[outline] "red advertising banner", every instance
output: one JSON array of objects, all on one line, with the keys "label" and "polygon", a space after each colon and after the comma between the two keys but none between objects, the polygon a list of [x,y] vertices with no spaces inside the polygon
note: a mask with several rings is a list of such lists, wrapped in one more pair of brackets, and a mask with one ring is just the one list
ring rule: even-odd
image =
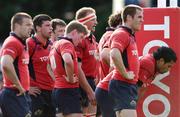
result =
[{"label": "red advertising banner", "polygon": [[180,61],[179,63],[180,55],[180,8],[145,8],[144,11],[144,21],[143,25],[142,30],[136,34],[139,53],[140,57],[142,55],[147,55],[145,54],[150,53],[159,46],[167,46],[172,48],[176,53],[178,58],[177,62],[173,68],[171,69],[170,73],[159,75],[156,78],[152,83],[152,85],[148,87],[148,89],[144,96],[139,100],[137,109],[138,115],[138,117],[180,117]]}]

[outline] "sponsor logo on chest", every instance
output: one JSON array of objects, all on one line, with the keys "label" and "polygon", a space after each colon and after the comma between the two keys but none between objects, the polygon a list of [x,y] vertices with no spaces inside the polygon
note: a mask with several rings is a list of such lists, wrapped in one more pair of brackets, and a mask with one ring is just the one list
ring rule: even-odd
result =
[{"label": "sponsor logo on chest", "polygon": [[43,62],[44,62],[48,60],[48,56],[44,56],[39,58],[41,59],[40,60]]}]

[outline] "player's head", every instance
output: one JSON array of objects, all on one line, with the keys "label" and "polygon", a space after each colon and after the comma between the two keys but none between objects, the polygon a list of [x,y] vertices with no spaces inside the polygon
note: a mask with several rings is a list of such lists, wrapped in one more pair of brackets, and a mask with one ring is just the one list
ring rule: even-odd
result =
[{"label": "player's head", "polygon": [[15,32],[20,38],[25,39],[29,37],[31,33],[33,24],[32,21],[32,17],[28,14],[23,12],[19,12],[15,14],[11,19],[11,31]]},{"label": "player's head", "polygon": [[82,39],[86,38],[84,37],[86,36],[90,33],[89,32],[86,26],[77,21],[72,21],[66,26],[65,31],[65,36],[70,36],[68,37],[72,38],[73,42],[75,45],[76,46],[82,42]]},{"label": "player's head", "polygon": [[36,15],[33,19],[34,29],[35,32],[42,35],[42,37],[47,38],[49,38],[51,36],[52,28],[50,21],[52,20],[52,18],[46,14],[38,14],[40,15]]},{"label": "player's head", "polygon": [[56,37],[65,35],[64,34],[66,25],[67,25],[63,20],[56,18],[51,20],[51,24],[53,29],[52,32],[55,36]]},{"label": "player's head", "polygon": [[120,25],[122,24],[121,13],[122,12],[116,12],[118,13],[111,14],[108,19],[108,25],[111,27],[115,28]]},{"label": "player's head", "polygon": [[155,57],[156,63],[156,68],[159,73],[164,73],[170,70],[172,66],[173,66],[177,59],[176,53],[170,48],[169,47],[161,46],[163,47],[159,47],[153,54],[154,59]]},{"label": "player's head", "polygon": [[95,27],[97,24],[97,19],[96,12],[93,8],[89,7],[84,7],[80,9],[76,12],[76,14],[75,19],[82,23],[83,24],[87,26],[88,30],[92,31],[93,33],[95,31]]},{"label": "player's head", "polygon": [[122,12],[122,17],[123,23],[129,27],[134,31],[139,31],[141,28],[142,22],[144,21],[143,18],[143,10],[140,6],[134,5],[127,5]]}]

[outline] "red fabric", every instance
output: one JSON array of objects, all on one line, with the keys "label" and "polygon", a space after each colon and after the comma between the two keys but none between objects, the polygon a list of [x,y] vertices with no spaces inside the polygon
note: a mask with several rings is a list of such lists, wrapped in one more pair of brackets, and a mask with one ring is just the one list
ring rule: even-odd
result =
[{"label": "red fabric", "polygon": [[109,85],[109,83],[112,78],[113,73],[111,71],[105,78],[98,83],[97,87],[101,88],[107,91],[108,91]]},{"label": "red fabric", "polygon": [[144,84],[149,85],[150,85],[153,80],[155,76],[156,71],[155,68],[155,63],[156,65],[155,60],[152,55],[148,54],[149,55],[143,56],[140,60],[140,65],[139,80],[142,81]]},{"label": "red fabric", "polygon": [[[29,59],[29,55],[26,49],[25,45],[22,44],[18,39],[13,36],[9,36],[5,41],[2,47],[1,52],[1,56],[6,55],[10,55],[14,60],[14,67],[18,76],[19,79],[22,86],[26,91],[29,90],[29,85],[30,87],[29,80],[30,80],[29,76],[28,65]],[[3,73],[3,77],[4,87],[6,87],[13,88],[13,84],[12,83],[4,72]]]},{"label": "red fabric", "polygon": [[97,47],[97,43],[94,36],[93,35],[92,40],[88,37],[82,41],[82,45],[80,45],[77,49],[76,47],[76,52],[79,59],[80,57],[82,64],[82,70],[84,71],[85,75],[86,76],[90,76],[94,78],[96,78],[96,76],[98,73],[98,72],[97,68],[99,64],[98,65],[98,60],[96,58]]},{"label": "red fabric", "polygon": [[138,54],[137,47],[134,36],[133,36],[123,28],[118,28],[120,29],[115,30],[112,35],[110,39],[112,41],[111,44],[111,48],[115,48],[119,49],[119,50],[121,53],[124,52],[125,48],[127,51],[127,59],[129,68],[125,70],[129,71],[133,71],[135,75],[135,78],[132,80],[127,80],[126,78],[122,77],[122,76],[116,68],[113,71],[113,78],[119,80],[127,82],[132,84],[136,84],[136,83],[138,80],[139,66],[140,66],[138,58]]},{"label": "red fabric", "polygon": [[[35,74],[35,80],[32,78],[31,77],[30,84],[32,86],[36,86],[40,88],[40,89],[51,90],[52,90],[54,86],[54,82],[50,76],[47,70],[48,57],[51,49],[51,44],[48,45],[47,48],[44,48],[44,45],[40,43],[41,44],[36,44],[34,40],[32,38],[28,38],[27,41],[29,53],[30,57],[31,56],[35,47],[35,44],[36,46],[36,49],[32,57],[32,62]],[[32,72],[34,71],[29,71]]]},{"label": "red fabric", "polygon": [[[62,57],[63,54],[67,53],[71,54],[73,59],[74,65],[74,75],[75,73],[78,77],[78,68],[77,57],[74,46],[70,41],[64,39],[60,39],[62,40],[57,41],[54,47],[51,51],[49,57],[50,57],[51,65],[52,68],[56,79],[55,80],[55,88],[75,88],[79,87],[79,83],[72,84],[68,83],[64,77],[65,75],[66,77],[66,73],[64,67],[64,63]],[[56,52],[58,51],[58,53]],[[56,50],[57,48],[57,51]]]},{"label": "red fabric", "polygon": [[[113,32],[114,31],[106,31],[103,35],[101,39],[100,40],[98,47],[100,53],[102,51],[103,49],[104,48],[110,48],[109,45],[109,41],[110,37]],[[101,80],[105,77],[106,77],[106,76],[109,72],[109,66],[105,63],[102,61],[100,61],[99,74],[99,76]]]}]

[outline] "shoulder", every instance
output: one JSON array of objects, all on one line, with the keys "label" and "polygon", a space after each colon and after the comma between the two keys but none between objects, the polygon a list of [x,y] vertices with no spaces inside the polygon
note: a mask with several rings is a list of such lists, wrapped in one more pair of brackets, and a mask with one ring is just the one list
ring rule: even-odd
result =
[{"label": "shoulder", "polygon": [[150,54],[143,56],[140,60],[140,68],[143,68],[148,70],[149,71],[153,72],[155,69],[155,61],[152,55]]},{"label": "shoulder", "polygon": [[109,38],[113,39],[117,39],[120,40],[118,39],[122,40],[120,39],[126,40],[127,39],[128,40],[130,36],[129,33],[128,33],[124,30],[120,28],[120,29],[115,30],[111,35],[111,37]]},{"label": "shoulder", "polygon": [[7,38],[6,39],[3,44],[4,49],[5,48],[8,47],[19,48],[23,46],[23,45],[19,40],[12,36],[10,36]]},{"label": "shoulder", "polygon": [[71,49],[75,46],[72,44],[73,43],[67,40],[61,39],[63,40],[59,40],[56,44],[55,47],[67,48],[68,50],[68,48]]}]

